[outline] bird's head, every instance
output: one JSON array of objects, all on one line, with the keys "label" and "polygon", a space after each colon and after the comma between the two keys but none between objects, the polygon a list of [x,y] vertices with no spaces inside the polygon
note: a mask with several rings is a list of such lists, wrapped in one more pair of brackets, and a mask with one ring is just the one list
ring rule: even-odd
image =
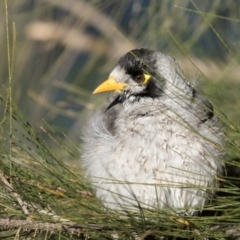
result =
[{"label": "bird's head", "polygon": [[107,91],[120,91],[127,97],[148,97],[155,98],[160,97],[163,92],[165,82],[164,78],[159,71],[157,65],[158,67],[159,52],[153,51],[146,49],[136,49],[129,52],[122,57],[120,59],[117,64],[113,70],[110,74],[110,77],[95,89],[94,94]]}]

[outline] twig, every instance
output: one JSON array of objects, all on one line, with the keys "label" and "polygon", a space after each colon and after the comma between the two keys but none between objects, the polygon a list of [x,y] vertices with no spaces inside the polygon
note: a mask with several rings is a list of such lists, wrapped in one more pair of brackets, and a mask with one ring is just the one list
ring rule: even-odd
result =
[{"label": "twig", "polygon": [[[103,225],[93,224],[78,225],[74,223],[58,223],[44,222],[40,222],[28,219],[26,220],[18,220],[0,219],[0,230],[8,230],[21,229],[21,232],[28,232],[32,231],[36,232],[47,231],[53,232],[66,233],[70,235],[74,235],[87,234],[89,229],[97,231],[113,231],[113,229],[109,227]],[[226,224],[224,225],[217,225],[210,228],[209,227],[209,231],[212,232],[221,230],[222,234],[226,237],[240,237],[240,225],[233,226]],[[143,239],[150,234],[154,234],[154,231],[147,231],[140,236],[140,239]],[[162,236],[161,239],[165,239]],[[222,229],[225,228],[225,230]],[[161,233],[164,234],[164,232]]]},{"label": "twig", "polygon": [[76,234],[74,235],[79,235],[84,232],[83,231],[81,227],[79,227],[64,225],[60,223],[38,222],[33,221],[28,219],[29,220],[14,220],[4,219],[0,219],[0,229],[3,230],[10,230],[18,229],[20,228],[22,232],[27,232],[34,231],[38,232],[43,231],[51,231],[64,233],[65,232],[69,233],[71,235]]},{"label": "twig", "polygon": [[23,199],[21,199],[19,194],[14,190],[12,186],[1,172],[0,174],[0,178],[4,184],[5,184],[8,189],[9,192],[11,192],[18,202],[22,209],[25,215],[29,215],[29,212],[26,206],[26,203],[21,200]]},{"label": "twig", "polygon": [[8,230],[21,229],[21,232],[28,232],[32,231],[36,232],[47,231],[65,233],[69,233],[67,234],[74,235],[87,234],[88,230],[91,229],[97,231],[113,231],[113,229],[109,227],[95,224],[77,225],[71,222],[72,223],[60,223],[44,222],[36,221],[28,219],[26,220],[21,220],[7,219],[3,218],[5,219],[0,219],[0,230],[5,231],[3,230]]}]

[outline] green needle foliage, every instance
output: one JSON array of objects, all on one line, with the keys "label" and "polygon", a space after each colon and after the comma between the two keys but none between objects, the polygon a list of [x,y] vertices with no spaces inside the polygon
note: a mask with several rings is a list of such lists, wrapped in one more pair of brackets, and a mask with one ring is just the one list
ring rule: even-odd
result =
[{"label": "green needle foliage", "polygon": [[[0,239],[161,239],[165,238],[224,239],[228,237],[236,238],[240,236],[240,121],[239,42],[240,36],[239,1],[203,0],[141,1],[67,0],[27,0],[9,1],[5,0],[0,3],[1,15],[0,30],[2,38],[0,39],[1,57],[0,79],[1,83],[0,112]],[[92,97],[91,93],[94,88],[105,79],[120,56],[135,47],[145,47],[159,50],[176,58],[191,82],[196,82],[197,88],[204,91],[214,105],[215,112],[225,124],[227,137],[226,153],[227,176],[219,177],[220,184],[217,195],[206,206],[199,216],[184,216],[172,215],[168,210],[150,209],[143,209],[140,203],[136,203],[138,211],[128,209],[124,212],[106,210],[96,197],[81,168],[81,143],[79,139],[87,115],[105,99],[105,94]]]}]

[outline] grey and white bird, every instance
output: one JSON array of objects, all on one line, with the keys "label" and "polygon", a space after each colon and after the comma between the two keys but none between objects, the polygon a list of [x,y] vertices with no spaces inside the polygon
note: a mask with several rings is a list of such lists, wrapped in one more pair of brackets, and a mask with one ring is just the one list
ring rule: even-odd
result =
[{"label": "grey and white bird", "polygon": [[194,87],[187,81],[180,67],[175,59],[160,52],[146,49],[135,49],[121,57],[107,80],[100,85],[94,92],[114,91],[110,96],[103,107],[97,110],[90,118],[83,135],[82,160],[86,175],[91,182],[97,196],[107,208],[128,211],[138,207],[154,209],[167,209],[172,212],[192,215],[202,210],[207,201],[212,198],[218,186],[217,176],[222,174],[224,170],[223,156],[224,135],[222,125],[213,112],[213,107],[203,95],[196,91]]}]

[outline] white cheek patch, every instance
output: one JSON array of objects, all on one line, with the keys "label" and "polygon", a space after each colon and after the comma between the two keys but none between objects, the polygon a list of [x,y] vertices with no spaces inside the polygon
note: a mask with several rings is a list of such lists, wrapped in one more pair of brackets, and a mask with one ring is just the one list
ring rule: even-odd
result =
[{"label": "white cheek patch", "polygon": [[128,82],[128,80],[130,76],[127,74],[126,73],[124,69],[118,66],[117,67],[116,66],[110,74],[110,78],[111,77],[115,78],[117,82],[126,82],[124,83]]}]

